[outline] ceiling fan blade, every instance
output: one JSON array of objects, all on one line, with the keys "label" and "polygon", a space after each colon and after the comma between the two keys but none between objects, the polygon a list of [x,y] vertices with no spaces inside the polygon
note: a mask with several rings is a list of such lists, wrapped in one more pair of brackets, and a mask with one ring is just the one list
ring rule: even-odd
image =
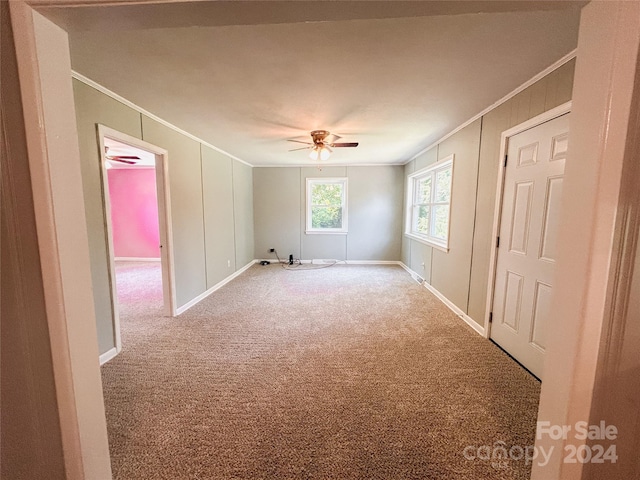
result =
[{"label": "ceiling fan blade", "polygon": [[292,152],[290,151],[306,150],[312,148],[310,145],[309,147],[305,147],[297,148],[289,150],[287,151]]},{"label": "ceiling fan blade", "polygon": [[360,144],[357,142],[345,142],[341,143],[334,143],[328,144],[332,147],[338,147],[336,148],[345,147],[356,147]]},{"label": "ceiling fan blade", "polygon": [[313,145],[313,143],[309,142],[302,141],[290,139],[287,139],[287,141],[291,142],[302,143],[308,145]]},{"label": "ceiling fan blade", "polygon": [[131,165],[135,165],[137,162],[130,160],[126,159],[126,157],[120,157],[114,156],[116,157],[112,157],[108,158],[108,160],[113,161],[115,161]]}]

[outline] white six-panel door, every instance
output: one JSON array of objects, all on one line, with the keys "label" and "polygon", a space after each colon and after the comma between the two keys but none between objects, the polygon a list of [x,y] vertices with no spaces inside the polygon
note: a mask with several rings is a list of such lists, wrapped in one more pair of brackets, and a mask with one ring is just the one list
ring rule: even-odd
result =
[{"label": "white six-panel door", "polygon": [[491,338],[539,378],[541,378],[547,341],[546,335],[556,256],[556,240],[558,228],[558,217],[563,185],[563,178],[568,139],[569,113],[513,136],[508,139],[508,158],[505,175],[494,293]]}]

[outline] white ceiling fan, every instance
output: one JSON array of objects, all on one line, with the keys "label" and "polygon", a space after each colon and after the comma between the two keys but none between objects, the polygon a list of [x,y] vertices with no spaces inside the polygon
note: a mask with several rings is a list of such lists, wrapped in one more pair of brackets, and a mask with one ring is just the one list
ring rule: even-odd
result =
[{"label": "white ceiling fan", "polygon": [[126,155],[108,155],[109,147],[105,145],[105,159],[110,161],[123,163],[130,165],[135,165],[137,162],[134,160],[140,160],[140,156]]}]

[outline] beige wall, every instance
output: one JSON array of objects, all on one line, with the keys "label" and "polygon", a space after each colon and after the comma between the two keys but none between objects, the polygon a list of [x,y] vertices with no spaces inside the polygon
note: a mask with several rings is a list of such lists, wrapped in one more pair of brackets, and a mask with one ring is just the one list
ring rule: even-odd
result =
[{"label": "beige wall", "polygon": [[[283,259],[290,255],[307,260],[319,259],[396,261],[400,259],[401,243],[401,225],[404,167],[398,166],[370,167],[325,167],[321,171],[314,167],[254,168],[255,254],[257,258],[276,258],[268,252],[269,248],[275,248]],[[319,177],[348,177],[348,235],[305,234],[306,179]]]},{"label": "beige wall", "polygon": [[92,277],[94,290],[100,353],[105,353],[115,345],[104,221],[104,213],[101,192],[100,164],[96,128],[99,123],[168,150],[168,162],[171,203],[174,263],[177,307],[184,305],[253,260],[253,173],[251,168],[123,104],[79,81],[73,80],[82,166],[82,171],[91,256]]},{"label": "beige wall", "polygon": [[412,239],[404,238],[402,242],[402,258],[405,263],[480,325],[484,324],[490,256],[494,243],[491,232],[493,221],[498,170],[501,133],[508,129],[572,99],[571,98],[575,60],[571,60],[482,117],[405,165],[405,176],[453,153],[455,158],[453,187],[450,250],[445,253]]}]

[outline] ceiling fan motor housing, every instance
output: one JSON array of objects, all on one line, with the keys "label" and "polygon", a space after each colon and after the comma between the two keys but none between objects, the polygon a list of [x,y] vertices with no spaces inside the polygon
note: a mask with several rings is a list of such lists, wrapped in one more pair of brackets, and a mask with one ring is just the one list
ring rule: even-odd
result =
[{"label": "ceiling fan motor housing", "polygon": [[311,134],[312,138],[315,145],[320,145],[320,146],[324,144],[324,140],[329,134],[329,132],[325,130],[315,130],[311,132]]}]

